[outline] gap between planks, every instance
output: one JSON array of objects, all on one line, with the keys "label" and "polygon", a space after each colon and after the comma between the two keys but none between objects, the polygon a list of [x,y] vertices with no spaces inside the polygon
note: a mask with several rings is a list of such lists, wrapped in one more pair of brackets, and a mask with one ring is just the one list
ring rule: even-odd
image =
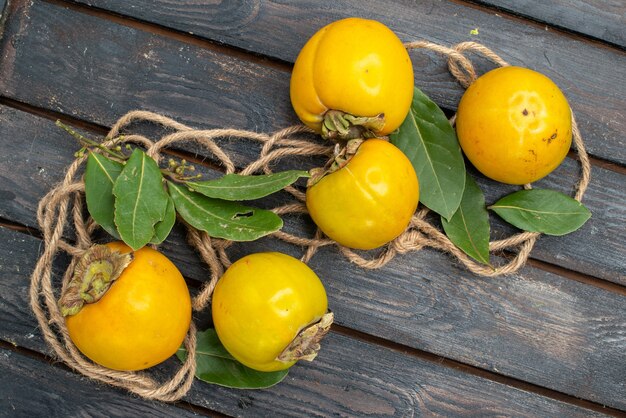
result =
[{"label": "gap between planks", "polygon": [[[109,128],[60,113],[45,109],[4,97],[0,95],[0,104],[20,110],[53,121],[59,120],[74,127],[90,131],[95,134],[104,136],[108,133]],[[559,266],[548,263],[531,257],[528,262],[534,267],[570,279],[626,296],[626,286],[610,282],[603,279],[581,273]],[[188,152],[168,149],[164,153],[179,158],[183,158],[192,163],[218,171],[224,171],[218,164],[204,158],[199,158],[194,154]],[[626,167],[595,158],[590,157],[592,164],[621,174],[626,175]],[[0,223],[4,223],[9,228],[26,232],[34,236],[41,236],[40,231],[6,220],[0,219]],[[570,150],[569,157],[577,160],[577,154]]]},{"label": "gap between planks", "polygon": [[615,293],[626,296],[626,286],[587,275],[559,266],[543,261],[532,258],[530,258],[527,263],[535,268],[552,273],[556,274],[562,277],[573,280],[578,282],[596,287]]},{"label": "gap between planks", "polygon": [[[591,165],[611,171],[621,174],[626,175],[626,167],[599,157],[588,155]],[[580,161],[580,158],[577,152],[571,149],[566,156],[577,161]],[[593,179],[593,172],[592,177]]]},{"label": "gap between planks", "polygon": [[[52,367],[54,367],[71,372],[77,375],[82,376],[64,363],[56,360],[40,352],[19,346],[13,342],[0,339],[0,349],[2,349],[16,353],[40,362],[45,363]],[[181,400],[168,404],[178,408],[192,412],[196,415],[212,417],[229,417],[231,416],[197,405],[193,404],[183,400]],[[148,400],[145,402],[154,402]]]},{"label": "gap between planks", "polygon": [[5,218],[0,217],[0,226],[18,232],[29,235],[42,240],[43,237],[39,230],[14,222]]}]

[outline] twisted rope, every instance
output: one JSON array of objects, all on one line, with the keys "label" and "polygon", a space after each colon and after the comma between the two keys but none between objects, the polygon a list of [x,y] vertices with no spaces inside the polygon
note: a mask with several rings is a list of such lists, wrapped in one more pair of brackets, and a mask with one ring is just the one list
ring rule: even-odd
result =
[{"label": "twisted rope", "polygon": [[[72,343],[57,303],[59,293],[53,282],[52,263],[60,250],[73,257],[62,279],[61,290],[67,286],[77,260],[92,244],[91,236],[97,226],[93,220],[82,215],[84,184],[78,172],[87,158],[83,156],[76,159],[68,168],[62,181],[40,200],[36,216],[43,234],[44,247],[31,278],[30,303],[46,341],[60,359],[79,372],[93,379],[122,388],[145,398],[169,401],[180,399],[191,387],[195,372],[196,325],[192,322],[184,343],[188,353],[187,359],[174,375],[164,382],[158,382],[147,372],[123,372],[110,370],[85,359]],[[260,155],[239,172],[243,174],[272,173],[270,165],[281,159],[296,156],[319,156],[329,159],[333,157],[333,147],[312,142],[304,136],[312,132],[304,126],[287,127],[271,135],[235,129],[195,130],[165,116],[145,111],[131,111],[119,119],[111,129],[103,145],[108,146],[122,142],[137,144],[146,148],[147,154],[158,162],[163,150],[178,143],[197,143],[222,164],[226,173],[235,173],[236,165],[215,140],[232,137],[261,143]],[[526,262],[533,247],[540,234],[524,232],[490,243],[490,252],[517,247],[517,254],[505,263],[495,267],[478,264],[459,249],[438,229],[426,220],[428,209],[424,208],[415,213],[407,229],[384,248],[382,252],[368,258],[326,238],[318,228],[313,237],[300,236],[282,231],[274,233],[273,237],[304,248],[302,260],[308,262],[322,246],[335,245],[347,259],[363,268],[376,269],[386,265],[397,255],[430,247],[449,253],[473,273],[490,277],[515,272]],[[226,251],[232,242],[214,238],[187,225],[189,244],[196,249],[211,271],[211,277],[191,303],[195,312],[207,308],[215,285],[231,262]],[[407,49],[426,49],[447,56],[450,73],[466,88],[477,78],[475,68],[465,54],[472,53],[478,54],[501,66],[509,65],[492,51],[484,46],[473,42],[464,42],[450,48],[426,41],[406,43]],[[582,169],[576,188],[575,199],[581,201],[590,180],[590,164],[579,129],[573,119],[573,136]],[[173,131],[155,142],[143,136],[134,134],[119,136],[122,130],[135,122],[151,122]],[[304,193],[293,187],[285,188],[295,200],[272,210],[280,216],[307,214]],[[71,244],[62,238],[67,225],[71,220],[75,233],[75,243]]]}]

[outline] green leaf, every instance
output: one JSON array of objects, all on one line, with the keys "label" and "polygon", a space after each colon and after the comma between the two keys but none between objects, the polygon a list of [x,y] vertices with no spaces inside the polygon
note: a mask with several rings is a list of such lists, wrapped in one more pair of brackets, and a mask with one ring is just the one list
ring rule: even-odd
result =
[{"label": "green leaf", "polygon": [[[196,377],[203,381],[231,388],[246,389],[258,389],[270,387],[282,381],[288,373],[288,369],[275,372],[262,372],[254,370],[243,365],[234,359],[221,344],[214,329],[207,329],[206,331],[197,333],[196,359]],[[184,362],[187,357],[187,351],[183,345],[177,352],[177,357]]]},{"label": "green leaf", "polygon": [[113,186],[123,168],[122,164],[109,159],[101,154],[93,153],[89,153],[84,177],[86,201],[89,213],[96,223],[100,225],[103,229],[116,238],[120,239],[114,220],[114,205],[115,199],[113,193]]},{"label": "green leaf", "polygon": [[463,194],[466,172],[461,150],[454,130],[442,110],[416,87],[415,89],[412,105],[407,117],[396,133],[390,135],[390,141],[404,152],[412,162],[420,183],[420,202],[449,221],[458,208]]},{"label": "green leaf", "polygon": [[485,201],[483,193],[471,176],[467,175],[463,196],[458,209],[449,221],[442,217],[442,223],[444,231],[451,241],[469,256],[484,264],[489,265],[489,238],[490,232],[489,215],[485,205]]},{"label": "green leaf", "polygon": [[504,197],[488,208],[494,211],[506,221],[520,229],[532,232],[539,232],[550,235],[560,236],[574,231],[581,227],[591,216],[591,212],[583,205],[574,199],[562,193],[544,189],[533,189],[519,191]]},{"label": "green leaf", "polygon": [[195,192],[189,191],[187,187],[178,185],[172,182],[168,182],[168,189],[179,215],[188,223],[197,229],[207,232],[211,236],[236,241],[251,241],[279,230],[283,224],[282,219],[272,211],[245,206],[238,203],[219,199],[210,198]]},{"label": "green leaf", "polygon": [[174,204],[171,198],[167,194],[167,204],[164,219],[156,224],[154,228],[154,235],[150,241],[151,244],[160,244],[166,239],[174,225],[176,220],[176,213]]},{"label": "green leaf", "polygon": [[141,150],[135,149],[128,160],[113,187],[113,193],[115,197],[115,211],[114,220],[122,240],[136,251],[151,241],[155,231],[153,226],[164,219],[168,198],[163,186],[161,172],[155,161],[149,157]]},{"label": "green leaf", "polygon": [[271,194],[278,191],[291,184],[301,177],[311,177],[307,171],[293,170],[264,175],[250,175],[228,174],[218,179],[201,182],[187,182],[186,184],[195,191],[212,198],[217,198],[232,201],[251,200],[260,198]]}]

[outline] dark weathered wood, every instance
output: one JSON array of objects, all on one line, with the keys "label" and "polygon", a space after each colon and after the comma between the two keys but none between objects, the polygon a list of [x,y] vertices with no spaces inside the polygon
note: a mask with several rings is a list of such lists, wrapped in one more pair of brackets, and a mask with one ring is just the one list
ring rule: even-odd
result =
[{"label": "dark weathered wood", "polygon": [[[180,122],[203,127],[232,127],[269,132],[279,127],[276,121],[282,121],[284,127],[296,122],[295,116],[288,120],[283,116],[292,114],[288,91],[289,74],[264,66],[139,31],[42,2],[35,5],[24,4],[12,14],[7,26],[6,46],[0,66],[0,92],[23,101],[106,125],[110,125],[121,115],[132,109],[147,109],[175,117]],[[14,89],[21,73],[31,79],[32,90]],[[21,56],[35,72],[27,76],[20,67]],[[31,41],[40,42],[45,38],[48,45],[32,50]],[[35,69],[40,61],[52,67]],[[35,25],[28,24],[33,19],[39,22]]]},{"label": "dark weathered wood", "polygon": [[[451,258],[429,250],[397,258],[388,268],[369,272],[354,268],[331,248],[318,253],[311,264],[325,280],[339,323],[358,330],[587,399],[624,409],[624,313],[624,297],[531,268],[517,275],[499,280],[477,278],[451,264]],[[126,110],[139,107],[161,111],[196,126],[232,126],[269,131],[295,122],[287,97],[288,73],[258,61],[169,39],[45,3],[14,2],[7,34],[0,43],[0,92],[8,97],[108,126]],[[383,16],[398,26],[412,19],[411,33],[398,31],[404,39],[415,39],[415,34],[446,43],[469,38],[469,29],[480,25],[478,40],[497,46],[502,38],[506,57],[513,62],[534,62],[545,69],[542,56],[554,63],[556,70],[548,72],[574,96],[574,110],[583,109],[581,125],[597,155],[617,161],[624,157],[623,144],[623,54],[524,25],[515,20],[503,19],[452,3],[431,3],[433,15],[416,18],[423,5],[371,5],[370,17]],[[311,366],[303,378],[290,385],[244,397],[224,389],[226,400],[202,401],[229,405],[236,411],[238,401],[245,406],[252,398],[261,412],[266,407],[304,414],[315,412],[312,401],[276,405],[276,399],[312,399],[311,392],[301,393],[298,387],[322,378],[329,383],[312,390],[329,401],[327,412],[361,410],[352,398],[339,395],[331,373],[364,377],[351,385],[373,408],[394,404],[397,392],[429,379],[420,362],[398,358],[399,377],[386,375],[393,363],[382,355],[389,350],[362,346],[349,338],[323,355],[350,352],[349,358],[331,359]],[[297,24],[303,29],[293,42],[280,38],[287,53],[294,52],[317,27],[342,15],[346,10],[329,8],[316,20],[309,18],[320,3],[303,3],[284,18],[291,23],[277,27],[275,15],[268,31],[275,36]],[[441,58],[417,54],[418,80],[439,103],[453,108],[460,91],[443,69]],[[59,172],[31,157],[9,159],[13,171],[21,164],[31,175],[12,178],[6,207],[21,210],[22,189],[33,187],[26,180],[42,183],[34,196],[55,181]],[[481,407],[494,403],[475,395],[474,385],[452,379],[456,392],[437,398],[432,391],[420,391],[416,396],[454,408],[459,400],[474,399]],[[194,278],[207,278],[196,258],[179,238],[167,250],[174,249],[177,263],[184,264]],[[297,254],[298,250],[267,239],[255,243],[235,246],[231,252],[234,259],[250,251],[278,249]],[[64,153],[72,148],[44,153],[54,166],[56,155],[64,154],[62,168],[72,159]],[[32,209],[22,212],[32,225],[35,199],[22,201]],[[381,362],[357,367],[355,362],[370,355]],[[248,50],[269,55],[258,47],[267,40],[256,31],[258,42]],[[231,143],[231,149],[246,157],[240,144]],[[484,397],[507,398],[490,389]],[[408,403],[401,403],[397,410],[385,409],[402,414]],[[398,10],[406,12],[396,20],[391,18]],[[434,412],[447,415],[453,412],[433,408]],[[35,141],[22,140],[23,144],[38,146]],[[435,381],[451,380],[443,373]],[[610,224],[619,226],[620,213]],[[462,12],[463,18],[452,17],[452,12]],[[434,393],[442,392],[435,384]]]},{"label": "dark weathered wood", "polygon": [[[449,256],[428,250],[399,257],[383,269],[370,271],[354,267],[333,249],[325,249],[313,258],[311,265],[325,281],[333,310],[340,324],[397,342],[584,398],[623,408],[626,398],[611,395],[623,389],[620,385],[626,372],[624,359],[626,299],[622,296],[534,269],[525,269],[518,275],[496,279],[482,279],[474,276],[458,265]],[[35,228],[34,213],[37,199],[62,177],[62,171],[69,163],[76,148],[71,137],[54,127],[52,122],[13,109],[0,107],[0,146],[11,161],[0,162],[2,183],[14,197],[0,201],[0,215]],[[181,232],[176,232],[162,247],[187,276],[204,282],[211,275],[200,263],[196,254],[187,246]],[[299,249],[272,239],[263,239],[253,243],[235,244],[229,253],[234,260],[250,252],[274,250],[300,255]],[[288,218],[284,229],[300,233],[313,227],[308,217]],[[575,241],[591,241],[606,251],[624,244],[614,241],[594,240],[595,234],[588,233]],[[600,183],[609,190],[611,181]],[[9,157],[17,152],[22,158]],[[624,207],[615,210],[623,215]],[[28,157],[19,150],[30,151]],[[606,172],[609,180],[614,173]],[[26,178],[34,180],[25,184]]]},{"label": "dark weathered wood", "polygon": [[[247,61],[239,57],[220,54],[212,50],[155,35],[45,3],[24,4],[14,12],[0,49],[3,58],[0,68],[0,93],[15,99],[109,125],[129,109],[147,108],[173,116],[183,122],[204,127],[224,126],[269,131],[288,126],[296,122],[288,97],[289,74],[259,61]],[[529,25],[457,3],[428,1],[408,4],[385,2],[369,3],[367,10],[358,2],[334,2],[331,8],[317,2],[299,2],[297,6],[262,3],[249,14],[235,10],[216,10],[212,21],[209,9],[205,25],[220,28],[219,23],[228,15],[232,22],[220,31],[223,37],[210,36],[248,50],[292,62],[307,38],[326,22],[357,13],[387,23],[405,40],[426,39],[445,44],[476,40],[493,48],[511,63],[528,66],[549,75],[565,91],[577,116],[590,151],[599,157],[622,163],[626,163],[626,123],[621,114],[626,93],[626,57],[624,53]],[[413,53],[417,84],[442,106],[455,109],[463,89],[449,76],[443,57],[418,51]],[[474,38],[469,31],[477,26],[481,27],[480,35]],[[156,9],[152,5],[137,9]],[[483,61],[480,72],[487,67]]]},{"label": "dark weathered wood", "polygon": [[[194,404],[237,416],[327,416],[331,415],[354,416],[389,416],[432,415],[453,416],[465,414],[481,415],[532,416],[601,416],[601,414],[482,378],[417,357],[331,332],[325,340],[320,354],[313,363],[297,364],[285,380],[271,389],[255,391],[236,391],[196,382],[185,400]],[[0,273],[3,279],[0,283],[0,338],[15,345],[48,354],[51,350],[45,344],[28,307],[28,279],[37,257],[41,243],[36,238],[0,227]],[[6,360],[0,351],[0,367],[4,376],[14,376],[20,382],[33,376],[55,376],[54,382],[46,381],[45,391],[35,392],[34,405],[40,395],[46,403],[45,392],[50,391],[49,397],[66,395],[79,386],[84,390],[95,390],[102,402],[109,402],[116,397],[117,391],[86,382],[72,374],[21,357],[15,362],[16,354],[10,353]],[[69,405],[58,406],[60,412],[80,411],[98,402],[87,397],[84,401],[69,399]],[[131,409],[132,404],[122,397],[115,407]],[[26,396],[22,389],[12,389],[17,399],[23,401]],[[154,402],[153,406],[157,413],[169,411],[165,407]],[[174,367],[176,360],[169,359],[166,366]],[[101,395],[111,393],[111,397]],[[9,383],[12,379],[2,380]]]},{"label": "dark weathered wood", "polygon": [[[76,141],[63,131],[55,127],[52,122],[11,108],[0,106],[0,143],[6,151],[0,158],[0,176],[3,184],[0,188],[0,216],[35,228],[33,215],[36,211],[37,201],[62,177],[62,173],[73,157],[73,153],[78,147]],[[584,202],[594,214],[584,227],[574,233],[561,237],[542,237],[538,242],[532,257],[573,270],[622,284],[626,284],[626,230],[623,226],[626,215],[626,197],[622,192],[626,176],[601,168],[594,168],[592,182],[586,194]],[[537,183],[537,187],[543,187],[570,193],[576,182],[579,168],[576,161],[567,158],[564,164],[544,180]],[[514,186],[505,186],[478,176],[489,203],[493,203],[500,197],[515,190]],[[493,238],[506,236],[516,232],[492,213]],[[24,175],[34,180],[28,187],[23,187]],[[270,200],[270,204],[281,205],[281,197]],[[308,220],[298,222],[296,228],[311,224]],[[282,169],[280,163],[275,168]],[[16,159],[14,155],[23,156]]]},{"label": "dark weathered wood", "polygon": [[0,0],[0,21],[2,21],[2,17],[4,16],[4,11],[6,4],[6,0]]},{"label": "dark weathered wood", "polygon": [[473,0],[478,3],[495,7],[499,9],[536,20],[557,27],[576,32],[624,47],[626,47],[626,3],[618,0],[596,0],[592,1],[574,0],[563,0],[547,2],[532,0]]},{"label": "dark weathered wood", "polygon": [[38,416],[55,417],[81,416],[98,417],[188,417],[199,416],[199,414],[168,404],[140,399],[130,396],[124,391],[98,384],[67,370],[61,366],[55,366],[29,357],[19,353],[0,348],[0,372],[3,376],[0,380],[0,415],[8,417],[34,417]]}]

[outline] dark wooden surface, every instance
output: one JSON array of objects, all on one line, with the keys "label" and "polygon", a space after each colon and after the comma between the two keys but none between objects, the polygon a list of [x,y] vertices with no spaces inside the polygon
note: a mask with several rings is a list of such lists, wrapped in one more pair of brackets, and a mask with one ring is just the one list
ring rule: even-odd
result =
[{"label": "dark wooden surface", "polygon": [[[523,275],[508,277],[505,282],[476,278],[451,262],[449,257],[429,250],[410,256],[401,257],[396,265],[379,270],[336,273],[346,271],[346,260],[325,250],[313,259],[311,264],[320,275],[330,277],[327,287],[339,324],[493,371],[506,372],[515,377],[580,396],[582,388],[575,384],[581,376],[587,374],[612,356],[612,361],[620,363],[620,353],[612,349],[611,334],[601,336],[603,319],[612,323],[615,312],[626,312],[626,298],[550,274],[538,269],[526,269]],[[8,151],[0,161],[2,183],[16,187],[24,176],[38,180],[28,189],[29,195],[8,195],[0,206],[0,215],[29,226],[37,226],[33,216],[37,202],[50,187],[61,179],[63,168],[69,164],[75,150],[74,140],[63,132],[55,128],[53,122],[10,108],[0,107],[1,137],[8,139],[1,144]],[[162,246],[181,268],[186,276],[201,281],[209,276],[197,263],[195,254],[186,246],[179,233],[178,237]],[[541,363],[533,364],[533,359],[541,356],[546,346],[535,347],[536,342],[525,337],[526,329],[546,330],[543,338],[548,346],[568,345],[569,357],[556,356],[543,359]],[[232,252],[234,258],[254,251],[280,248],[297,256],[297,249],[267,239],[254,243],[236,245]],[[602,385],[620,382],[626,371],[621,365],[615,368],[601,369],[592,378],[600,387],[587,397],[602,398]],[[18,168],[8,160],[25,144],[16,144],[9,140],[20,134],[33,139],[28,144],[32,152],[27,162]],[[497,353],[497,361],[489,365],[489,355],[480,352],[486,348]],[[553,335],[550,330],[551,322],[559,326],[564,334]],[[301,222],[290,222],[286,229],[297,228]],[[581,365],[575,361],[582,356],[588,361]],[[376,294],[377,303],[372,306],[371,294]],[[579,315],[572,317],[572,310],[579,310]],[[609,404],[616,401],[608,398],[603,401]],[[491,333],[495,327],[503,333]]]},{"label": "dark wooden surface", "polygon": [[[282,415],[289,416],[400,416],[423,415],[574,416],[619,415],[626,411],[626,164],[625,137],[626,54],[619,38],[623,7],[613,1],[593,2],[585,9],[580,2],[559,2],[551,13],[540,2],[526,1],[523,13],[504,2],[490,2],[498,8],[453,1],[395,2],[203,2],[8,1],[0,23],[0,267],[0,368],[0,416],[30,416],[44,410],[51,416],[174,416],[222,414],[236,416]],[[541,237],[527,266],[515,275],[494,279],[475,277],[447,255],[431,250],[399,256],[381,270],[363,270],[352,265],[333,248],[324,248],[310,263],[325,283],[337,323],[316,362],[294,366],[286,380],[270,390],[236,391],[196,382],[186,399],[174,405],[145,401],[89,380],[52,361],[27,302],[29,276],[41,247],[35,213],[38,200],[60,180],[77,147],[73,139],[53,126],[58,117],[93,136],[101,134],[124,112],[138,108],[159,112],[196,127],[232,127],[267,132],[297,123],[287,96],[291,64],[307,37],[325,23],[353,14],[377,19],[391,26],[403,40],[427,39],[448,45],[471,39],[488,45],[512,63],[530,66],[549,75],[563,88],[577,116],[593,161],[592,181],[584,201],[594,216],[581,230],[563,237]],[[448,75],[444,60],[433,53],[413,53],[417,84],[445,109],[453,111],[463,90]],[[208,273],[177,228],[162,248],[195,287],[208,278]],[[570,193],[579,173],[576,159],[570,158],[552,175],[537,184]],[[256,251],[277,250],[300,256],[300,249],[269,238],[232,247],[232,259]],[[221,143],[240,165],[255,157],[258,149],[230,139]],[[477,176],[490,202],[513,190]],[[285,229],[302,233],[313,231],[308,217],[287,218]],[[589,7],[598,12],[595,26],[576,25]],[[513,232],[494,217],[493,237]],[[269,206],[282,204],[286,196],[279,194],[263,202]],[[172,358],[158,370],[169,371],[177,364]],[[312,167],[317,161],[306,159],[297,163]],[[490,67],[478,59],[480,71]]]},{"label": "dark wooden surface", "polygon": [[[296,123],[287,94],[273,94],[287,89],[290,67],[269,63],[263,58],[252,62],[238,50],[232,50],[172,34],[165,36],[153,33],[159,28],[137,24],[133,21],[115,22],[86,14],[47,3],[36,2],[30,8],[15,6],[15,18],[6,23],[5,38],[7,54],[0,67],[0,73],[10,75],[0,81],[0,92],[10,98],[93,121],[108,126],[126,111],[150,104],[150,108],[196,126],[213,127],[227,124],[241,128],[269,131]],[[397,31],[402,40],[426,39],[446,44],[475,39],[495,49],[511,63],[528,66],[548,74],[565,91],[584,131],[590,151],[599,158],[626,163],[626,147],[622,100],[626,93],[626,58],[621,51],[599,47],[594,44],[471,8],[445,2],[419,2],[409,5],[376,3],[362,15],[381,20]],[[359,10],[358,4],[333,3],[333,8],[318,9],[319,2],[299,2],[297,7],[278,7],[286,16],[273,14],[262,5],[263,14],[240,26],[244,32],[230,43],[235,47],[251,49],[259,54],[291,63],[306,40],[321,25]],[[423,53],[413,53],[416,70],[416,83],[441,105],[451,109],[455,108],[463,91],[448,73],[439,56]],[[476,38],[468,34],[481,21],[486,26]],[[138,11],[152,9],[138,6]]]},{"label": "dark wooden surface", "polygon": [[[481,42],[497,51],[503,58],[513,64],[527,66],[547,74],[565,91],[581,124],[585,127],[587,145],[593,153],[599,157],[622,163],[626,162],[625,141],[623,135],[626,125],[623,115],[623,98],[626,93],[626,58],[621,51],[601,48],[578,37],[567,36],[546,26],[502,16],[494,11],[452,1],[383,1],[369,2],[365,8],[361,1],[299,1],[296,5],[279,2],[245,2],[235,8],[230,2],[206,2],[181,4],[175,1],[159,1],[119,2],[108,0],[82,0],[105,10],[136,17],[151,24],[171,28],[222,44],[276,59],[291,65],[305,41],[320,27],[336,19],[355,15],[376,19],[390,26],[403,41],[423,39],[449,45],[468,40]],[[442,106],[454,110],[463,91],[448,73],[440,58],[431,54],[413,52],[417,84]],[[470,31],[479,27],[479,36],[470,35]],[[596,2],[609,5],[616,1]],[[274,120],[283,127],[284,121]],[[544,2],[531,1],[538,6]],[[601,86],[612,86],[609,91]],[[285,38],[294,40],[286,43]]]},{"label": "dark wooden surface", "polygon": [[593,0],[589,1],[581,0],[565,0],[546,2],[542,2],[531,0],[480,0],[476,3],[492,6],[500,10],[534,19],[539,22],[554,26],[609,42],[621,47],[626,47],[626,3],[620,0],[610,1]]},{"label": "dark wooden surface", "polygon": [[[495,415],[520,414],[584,416],[591,411],[556,400],[545,398],[528,391],[486,379],[475,373],[471,374],[441,364],[435,359],[416,356],[393,347],[380,346],[339,332],[333,332],[315,362],[292,370],[286,380],[272,389],[257,391],[235,391],[197,383],[185,399],[189,403],[228,414],[245,415],[304,415],[364,414],[405,416],[413,413],[448,415],[461,411],[478,414],[488,411]],[[0,285],[3,297],[0,301],[0,318],[3,324],[0,337],[12,346],[25,348],[32,352],[50,353],[37,329],[37,324],[27,305],[29,274],[34,265],[40,243],[39,239],[0,227],[1,246],[0,269],[3,279]],[[90,409],[86,407],[92,399],[103,402],[102,396],[94,396],[93,391],[113,398],[114,407],[110,412],[115,415],[125,415],[139,404],[136,399],[119,399],[119,391],[104,387],[82,386],[83,393],[74,394],[78,399],[68,398],[68,403],[51,410],[62,416],[61,412],[71,414],[78,410],[90,415]],[[21,356],[0,350],[0,363],[8,372],[19,376],[19,386],[9,385],[10,379],[4,380],[9,397],[1,400],[8,407],[12,404],[24,403],[25,387],[22,381],[33,380],[33,374],[45,373],[48,368],[30,359],[24,364],[8,367],[9,359]],[[36,395],[37,402],[18,405],[25,411],[36,412],[53,396],[61,397],[75,385],[77,377],[55,379],[51,377]],[[53,373],[64,374],[57,364]],[[171,359],[167,365],[172,367],[176,361]],[[165,414],[171,410],[164,408],[160,413]],[[148,409],[137,413],[150,414]]]}]

